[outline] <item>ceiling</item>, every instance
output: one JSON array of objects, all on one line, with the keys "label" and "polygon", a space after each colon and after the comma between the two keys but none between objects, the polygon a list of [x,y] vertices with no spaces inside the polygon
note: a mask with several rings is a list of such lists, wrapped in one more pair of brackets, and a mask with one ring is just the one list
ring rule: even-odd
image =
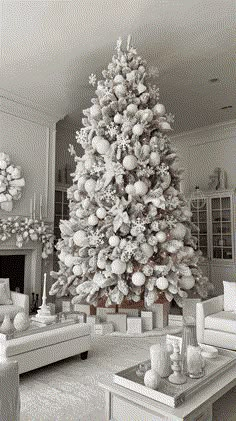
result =
[{"label": "ceiling", "polygon": [[[147,60],[150,65],[158,67],[160,75],[157,84],[160,88],[160,99],[166,106],[168,112],[172,112],[175,116],[174,131],[179,132],[234,119],[236,104],[235,51],[234,34],[235,30],[236,4],[234,0],[96,0],[33,1],[2,0],[0,4],[1,38],[0,94],[8,96],[12,94],[28,101],[36,107],[60,118],[68,115],[66,121],[78,127],[81,125],[81,111],[90,105],[94,89],[88,83],[88,76],[94,72],[100,79],[101,73],[110,61],[119,35],[125,42],[128,34],[132,35],[133,43],[141,56]],[[208,81],[213,78],[219,79],[214,84]],[[221,110],[228,105],[233,108]]]}]

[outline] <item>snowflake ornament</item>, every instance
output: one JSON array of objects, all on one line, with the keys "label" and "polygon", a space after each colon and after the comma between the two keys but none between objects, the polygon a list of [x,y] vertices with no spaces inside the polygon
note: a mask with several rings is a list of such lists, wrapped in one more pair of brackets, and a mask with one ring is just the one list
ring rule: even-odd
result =
[{"label": "snowflake ornament", "polygon": [[91,75],[89,77],[89,84],[93,86],[95,86],[96,82],[97,79],[95,74],[91,73]]},{"label": "snowflake ornament", "polygon": [[104,244],[104,238],[105,234],[100,232],[97,228],[97,230],[88,235],[89,244],[92,246],[98,247]]},{"label": "snowflake ornament", "polygon": [[117,135],[118,137],[119,131],[117,127],[114,122],[111,122],[109,126],[108,124],[107,131],[106,129],[105,134],[112,138],[116,137]]},{"label": "snowflake ornament", "polygon": [[158,167],[158,171],[161,176],[166,176],[169,172],[169,166],[167,166],[163,163]]},{"label": "snowflake ornament", "polygon": [[76,152],[73,145],[71,144],[69,144],[68,150],[71,156],[76,155]]}]

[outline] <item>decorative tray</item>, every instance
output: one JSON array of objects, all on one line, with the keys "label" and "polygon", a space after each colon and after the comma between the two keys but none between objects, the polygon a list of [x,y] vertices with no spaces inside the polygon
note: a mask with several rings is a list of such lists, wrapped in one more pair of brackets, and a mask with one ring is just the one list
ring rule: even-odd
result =
[{"label": "decorative tray", "polygon": [[[233,351],[219,350],[219,353],[217,357],[213,359],[206,359],[205,375],[199,379],[194,379],[187,377],[187,382],[182,385],[176,385],[169,382],[168,378],[162,378],[161,382],[158,387],[158,390],[154,390],[145,386],[143,377],[139,377],[136,373],[139,364],[114,374],[113,379],[115,383],[162,403],[174,408],[180,405],[184,402],[200,389],[205,386],[210,382],[236,364],[236,355]],[[151,362],[148,360],[143,363],[147,364]]]}]

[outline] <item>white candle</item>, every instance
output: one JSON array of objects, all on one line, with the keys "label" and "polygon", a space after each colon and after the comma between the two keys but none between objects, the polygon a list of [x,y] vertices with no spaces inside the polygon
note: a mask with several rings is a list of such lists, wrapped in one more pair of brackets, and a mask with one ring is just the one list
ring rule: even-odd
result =
[{"label": "white candle", "polygon": [[33,216],[33,202],[31,197],[30,202],[30,217],[32,220]]},{"label": "white candle", "polygon": [[203,361],[202,363],[201,351],[199,347],[189,345],[187,349],[187,365],[188,373],[195,375],[197,375],[201,373],[202,369]]},{"label": "white candle", "polygon": [[46,279],[47,275],[45,272],[44,276],[44,280],[43,291],[43,298],[46,297]]},{"label": "white candle", "polygon": [[36,217],[36,194],[34,191],[33,202],[33,218],[35,221]]},{"label": "white candle", "polygon": [[40,197],[39,212],[39,219],[42,220],[42,196],[40,193]]}]

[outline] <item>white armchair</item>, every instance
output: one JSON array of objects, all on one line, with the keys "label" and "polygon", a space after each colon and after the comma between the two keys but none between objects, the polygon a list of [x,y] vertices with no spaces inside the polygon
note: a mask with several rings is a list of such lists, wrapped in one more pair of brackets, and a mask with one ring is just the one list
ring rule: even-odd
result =
[{"label": "white armchair", "polygon": [[196,308],[197,339],[199,343],[220,347],[233,350],[236,350],[236,312],[230,311],[224,311],[224,296],[222,295],[210,299],[203,302],[197,303]]},{"label": "white armchair", "polygon": [[14,304],[8,305],[0,305],[0,322],[2,322],[4,318],[5,314],[9,314],[11,319],[13,319],[18,312],[25,312],[28,316],[29,312],[29,297],[28,295],[12,291],[11,292],[11,299],[13,303]]}]

